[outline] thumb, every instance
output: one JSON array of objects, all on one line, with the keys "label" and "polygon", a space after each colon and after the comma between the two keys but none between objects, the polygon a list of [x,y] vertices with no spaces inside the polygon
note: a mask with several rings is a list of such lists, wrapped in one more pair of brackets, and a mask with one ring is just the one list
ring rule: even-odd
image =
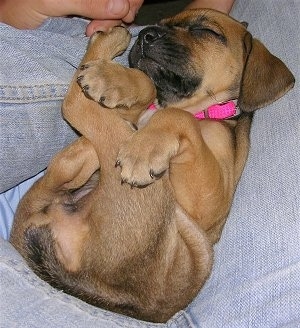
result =
[{"label": "thumb", "polygon": [[130,5],[128,0],[101,0],[103,1],[95,0],[79,0],[73,1],[75,0],[70,0],[68,1],[64,1],[63,10],[66,11],[62,14],[67,15],[77,15],[86,17],[92,19],[104,20],[105,19],[121,19],[127,15],[130,9]]}]

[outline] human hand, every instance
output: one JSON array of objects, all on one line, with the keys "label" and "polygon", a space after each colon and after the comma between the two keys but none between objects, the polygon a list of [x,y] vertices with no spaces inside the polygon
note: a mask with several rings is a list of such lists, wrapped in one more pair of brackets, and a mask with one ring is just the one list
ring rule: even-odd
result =
[{"label": "human hand", "polygon": [[[129,5],[127,14],[119,19],[98,19],[92,20],[90,24],[87,27],[86,32],[87,36],[91,36],[94,32],[99,30],[104,31],[111,27],[117,26],[123,23],[129,24],[133,22],[137,14],[139,9],[142,5],[144,1],[145,0],[127,0],[128,4]],[[92,18],[98,18],[96,17],[89,17]],[[107,2],[112,2],[108,0]]]},{"label": "human hand", "polygon": [[20,29],[33,29],[39,26],[49,17],[55,17],[73,15],[83,16],[94,20],[87,27],[86,33],[89,37],[95,31],[100,29],[104,30],[122,23],[131,23],[134,19],[138,11],[144,0],[63,0],[5,0],[0,2],[0,21]]},{"label": "human hand", "polygon": [[225,13],[229,14],[234,2],[234,0],[194,0],[185,8],[187,9],[206,8],[208,8],[215,9]]}]

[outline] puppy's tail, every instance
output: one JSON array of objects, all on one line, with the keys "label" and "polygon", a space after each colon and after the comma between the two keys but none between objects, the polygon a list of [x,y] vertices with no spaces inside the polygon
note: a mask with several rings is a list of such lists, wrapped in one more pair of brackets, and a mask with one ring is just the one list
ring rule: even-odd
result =
[{"label": "puppy's tail", "polygon": [[235,169],[235,185],[237,184],[240,178],[244,168],[248,155],[250,147],[250,131],[253,117],[253,113],[248,113],[242,112],[240,116],[237,120],[237,124],[235,128],[236,142],[236,146]]}]

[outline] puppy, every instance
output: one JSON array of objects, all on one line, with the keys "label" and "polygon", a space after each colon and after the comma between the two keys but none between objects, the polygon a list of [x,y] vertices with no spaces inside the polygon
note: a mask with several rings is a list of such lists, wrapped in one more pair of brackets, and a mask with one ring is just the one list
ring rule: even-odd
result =
[{"label": "puppy", "polygon": [[[131,68],[122,67],[110,60],[127,48],[130,37],[125,29],[117,27],[107,34],[99,33],[92,37],[86,54],[71,84],[63,105],[63,116],[83,136],[56,155],[49,165],[45,176],[35,183],[21,201],[17,211],[10,240],[38,275],[54,286],[91,304],[140,319],[156,322],[164,322],[190,302],[196,295],[211,271],[213,253],[212,246],[219,238],[247,157],[252,112],[276,100],[293,87],[294,77],[285,65],[247,32],[244,25],[221,13],[210,10],[190,10],[143,30],[130,53]],[[193,114],[211,115],[211,106],[235,100],[241,111],[240,116],[225,120],[213,119],[197,120]],[[135,131],[128,122],[136,124],[155,100],[162,109],[156,111],[145,126]]]}]

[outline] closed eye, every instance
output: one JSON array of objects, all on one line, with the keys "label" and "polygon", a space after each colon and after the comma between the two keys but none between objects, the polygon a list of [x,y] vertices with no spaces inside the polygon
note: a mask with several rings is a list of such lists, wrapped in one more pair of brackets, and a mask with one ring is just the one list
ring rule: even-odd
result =
[{"label": "closed eye", "polygon": [[210,28],[202,26],[196,25],[194,25],[189,27],[189,30],[191,34],[197,37],[200,37],[209,35],[214,37],[221,41],[224,44],[226,44],[226,40],[225,36],[218,32]]}]

